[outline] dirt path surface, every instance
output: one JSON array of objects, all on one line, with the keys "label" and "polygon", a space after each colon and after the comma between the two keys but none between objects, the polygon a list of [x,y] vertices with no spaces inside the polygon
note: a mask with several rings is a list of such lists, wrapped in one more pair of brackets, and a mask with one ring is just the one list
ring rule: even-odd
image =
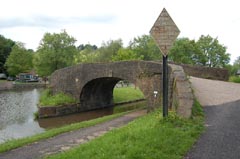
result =
[{"label": "dirt path surface", "polygon": [[240,157],[240,108],[240,84],[218,81],[208,80],[196,78],[192,77],[190,80],[196,96],[200,102],[203,106],[205,114],[205,121],[206,131],[202,134],[200,138],[186,156],[185,159],[239,159]]},{"label": "dirt path surface", "polygon": [[47,155],[58,153],[69,149],[73,147],[81,144],[100,136],[111,130],[122,126],[137,118],[146,114],[146,110],[139,110],[110,121],[90,127],[81,129],[74,131],[62,134],[52,138],[44,140],[13,150],[0,154],[0,159],[31,159],[42,158]]}]

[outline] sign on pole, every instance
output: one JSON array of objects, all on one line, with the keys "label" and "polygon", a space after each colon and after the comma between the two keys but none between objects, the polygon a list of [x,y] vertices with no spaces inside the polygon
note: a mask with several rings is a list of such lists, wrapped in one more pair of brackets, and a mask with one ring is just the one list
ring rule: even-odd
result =
[{"label": "sign on pole", "polygon": [[167,60],[169,51],[178,35],[179,35],[180,31],[170,16],[165,8],[164,8],[154,24],[150,31],[150,33],[154,40],[158,46],[160,50],[163,55],[163,61],[162,80],[163,100],[163,117],[169,116],[168,115],[168,67]]},{"label": "sign on pole", "polygon": [[159,48],[161,52],[164,56],[167,56],[168,53],[178,35],[179,35],[180,31],[170,16],[165,8],[164,8],[154,24],[150,32],[151,36],[152,36]]}]

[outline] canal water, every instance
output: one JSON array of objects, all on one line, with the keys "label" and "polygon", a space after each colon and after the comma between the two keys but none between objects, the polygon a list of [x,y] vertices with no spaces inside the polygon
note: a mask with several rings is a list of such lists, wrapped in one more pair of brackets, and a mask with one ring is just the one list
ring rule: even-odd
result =
[{"label": "canal water", "polygon": [[44,129],[39,126],[38,122],[34,121],[34,114],[37,110],[37,104],[39,97],[39,90],[35,89],[31,90],[13,92],[15,91],[12,91],[0,92],[0,143],[12,139],[20,138],[33,135],[44,131]]},{"label": "canal water", "polygon": [[15,91],[10,91],[0,92],[0,144],[8,140],[14,139],[21,138],[37,134],[43,132],[47,129],[57,127],[68,124],[79,122],[113,114],[113,108],[108,108],[81,113],[69,115],[61,117],[48,118],[44,119],[34,120],[34,113],[37,112],[37,104],[39,100],[40,93],[40,89],[31,89],[33,90]]}]

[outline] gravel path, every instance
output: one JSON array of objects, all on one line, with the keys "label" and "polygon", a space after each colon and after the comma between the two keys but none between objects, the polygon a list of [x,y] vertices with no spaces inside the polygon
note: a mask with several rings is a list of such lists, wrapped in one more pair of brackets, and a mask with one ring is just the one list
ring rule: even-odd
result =
[{"label": "gravel path", "polygon": [[22,147],[3,153],[0,154],[0,159],[33,159],[42,158],[47,155],[58,153],[69,149],[75,146],[82,144],[102,135],[111,130],[120,127],[141,116],[146,114],[146,110],[139,110],[120,117],[107,122],[90,127],[81,129],[74,131],[62,134],[55,137],[37,142],[26,146]]},{"label": "gravel path", "polygon": [[240,96],[240,84],[218,81],[208,80],[191,77],[190,80],[196,96],[204,108],[205,116],[205,120],[206,130],[194,146],[186,156],[185,159],[240,159]]}]

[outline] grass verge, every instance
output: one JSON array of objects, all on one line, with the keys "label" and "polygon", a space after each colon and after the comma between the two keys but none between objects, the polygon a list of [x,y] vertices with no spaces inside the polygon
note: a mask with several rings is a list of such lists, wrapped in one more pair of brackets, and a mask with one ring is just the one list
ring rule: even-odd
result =
[{"label": "grass verge", "polygon": [[174,112],[170,112],[168,117],[163,119],[161,111],[157,111],[140,118],[121,128],[113,130],[109,132],[105,135],[101,137],[84,144],[65,152],[55,155],[47,157],[53,159],[70,159],[81,158],[102,159],[106,159],[110,158],[115,159],[149,159],[147,158],[156,159],[182,159],[195,142],[204,129],[203,122],[203,115],[198,103],[195,103],[193,108],[195,112],[191,119],[183,119],[178,117]]},{"label": "grass verge", "polygon": [[230,82],[240,83],[240,77],[236,76],[231,76],[229,79]]},{"label": "grass verge", "polygon": [[0,80],[0,83],[4,83],[8,81],[5,80]]},{"label": "grass verge", "polygon": [[143,93],[141,92],[139,88],[129,87],[124,87],[120,88],[115,88],[113,92],[114,102],[115,103],[117,103],[129,101],[139,99],[143,99],[144,97]]},{"label": "grass verge", "polygon": [[50,89],[46,89],[42,91],[40,97],[39,105],[42,106],[57,106],[65,104],[77,103],[77,100],[72,97],[67,95],[63,93],[59,93],[55,95],[52,95]]},{"label": "grass verge", "polygon": [[47,131],[33,136],[20,139],[12,140],[6,142],[2,144],[0,144],[0,152],[4,152],[12,149],[26,145],[40,140],[49,138],[57,135],[63,133],[91,126],[108,121],[113,119],[124,115],[130,112],[125,112],[123,113],[115,114],[91,120],[78,123],[76,123],[62,127],[48,130]]},{"label": "grass verge", "polygon": [[[61,93],[55,94],[57,95],[52,95],[50,89],[45,89],[47,90],[42,91],[40,98],[40,106],[57,106],[65,104],[77,103],[78,101],[75,99],[65,94]],[[124,87],[122,88],[115,88],[113,93],[114,99],[114,103],[117,103],[130,101],[138,99],[143,99],[144,97],[144,96],[141,91],[137,88],[136,89],[132,87]]]}]

